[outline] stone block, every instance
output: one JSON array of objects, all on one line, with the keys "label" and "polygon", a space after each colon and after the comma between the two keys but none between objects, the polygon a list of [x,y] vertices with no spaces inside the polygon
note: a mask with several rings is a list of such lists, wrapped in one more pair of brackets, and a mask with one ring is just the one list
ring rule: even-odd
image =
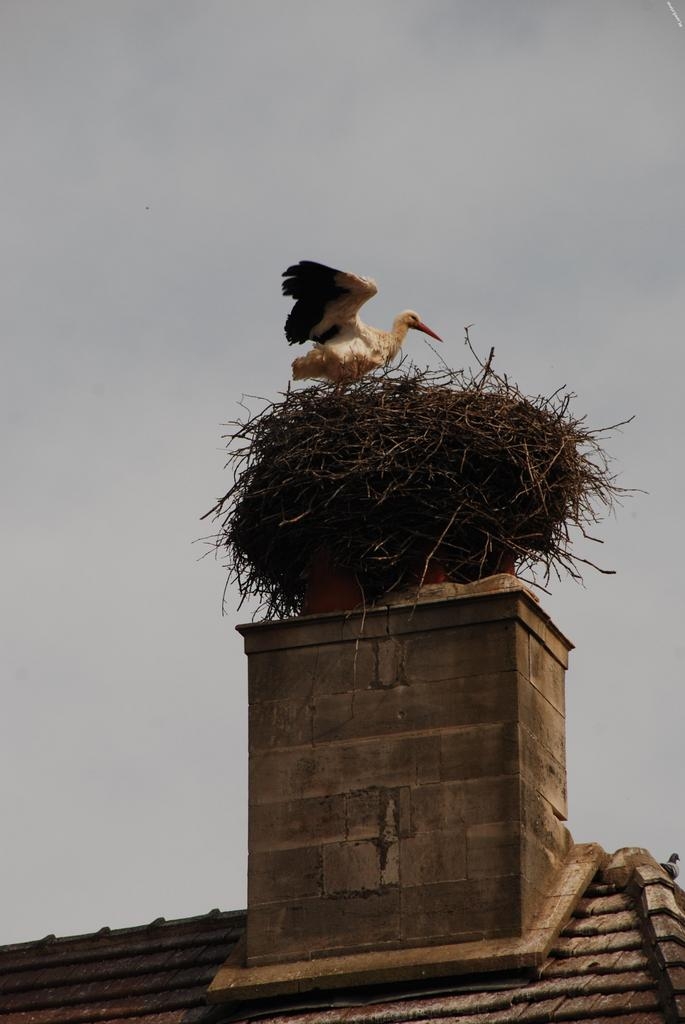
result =
[{"label": "stone block", "polygon": [[378,787],[372,786],[367,789],[354,791],[346,794],[346,838],[353,840],[368,838],[378,838],[381,832],[380,819],[380,799],[381,791]]},{"label": "stone block", "polygon": [[345,840],[347,832],[346,799],[344,793],[329,797],[318,797],[274,803],[250,804],[248,820],[248,843],[250,851],[300,847],[305,843],[326,843]]},{"label": "stone block", "polygon": [[388,609],[387,631],[390,635],[399,636],[409,633],[425,633],[444,630],[454,631],[474,625],[486,629],[491,624],[523,619],[529,604],[532,608],[533,620],[540,618],[540,610],[535,601],[524,592],[520,591],[465,597],[415,603],[411,602],[403,606],[393,606]]},{"label": "stone block", "polygon": [[450,881],[466,878],[466,831],[464,827],[452,829],[445,828],[432,832],[424,832],[412,837],[402,838],[400,846],[400,876],[403,887],[422,885],[434,882]]},{"label": "stone block", "polygon": [[516,621],[498,621],[481,625],[463,626],[453,630],[432,631],[406,636],[405,670],[407,678],[415,683],[430,682],[513,671],[520,666],[528,636]]},{"label": "stone block", "polygon": [[573,645],[555,625],[546,613],[532,602],[521,601],[516,610],[516,616],[521,623],[529,633],[533,637],[548,651],[549,655],[561,665],[564,670],[568,667],[568,653],[573,649]]},{"label": "stone block", "polygon": [[351,840],[360,839],[375,839],[386,845],[396,840],[402,835],[409,834],[411,821],[410,788],[406,787],[390,788],[371,787],[366,790],[356,791],[347,795],[346,838]]},{"label": "stone block", "polygon": [[337,740],[448,728],[469,723],[496,722],[516,719],[518,675],[514,672],[496,674],[446,678],[427,683],[412,682],[381,689],[370,689],[348,693],[321,695],[316,701],[313,720],[313,738],[316,743]]},{"label": "stone block", "polygon": [[[375,662],[375,672],[373,677],[367,682],[367,686],[375,688],[384,688],[397,686],[406,682],[405,657],[405,647],[402,639],[390,638],[376,640],[373,647]],[[359,674],[356,679],[360,680]]]},{"label": "stone block", "polygon": [[247,931],[247,964],[272,963],[284,959],[307,959],[311,956],[327,953],[353,952],[390,943],[398,944],[400,937],[399,887],[388,887],[378,892],[347,897],[335,896],[301,900],[280,904],[266,904],[249,910]]},{"label": "stone block", "polygon": [[329,797],[339,793],[365,789],[378,785],[380,779],[388,788],[437,781],[440,774],[440,737],[436,735],[388,737],[337,744],[323,744],[307,749],[301,748],[255,751],[249,760],[250,804],[275,803],[312,797]]},{"label": "stone block", "polygon": [[516,722],[469,726],[440,734],[440,776],[442,780],[460,779],[471,780],[500,775],[514,774],[519,768],[518,752],[519,744]]},{"label": "stone block", "polygon": [[366,790],[355,791],[347,795],[346,839],[383,839],[384,843],[403,836],[410,836],[412,828],[411,786],[405,785],[397,788],[387,788],[380,786],[371,786]]},{"label": "stone block", "polygon": [[558,859],[554,852],[524,831],[521,838],[522,890],[522,923],[524,928],[529,927],[537,916],[547,897],[550,885],[559,871],[563,861]]},{"label": "stone block", "polygon": [[400,840],[395,841],[388,841],[379,843],[380,853],[380,868],[381,886],[397,886],[400,881]]},{"label": "stone block", "polygon": [[469,826],[466,835],[468,879],[497,879],[505,876],[519,874],[521,870],[521,827],[519,821],[503,821]]},{"label": "stone block", "polygon": [[[312,739],[315,744],[323,744],[337,740],[352,739],[375,735],[375,729],[368,725],[364,729],[362,705],[362,694],[359,690],[341,693],[320,695],[313,705]],[[372,700],[365,702],[372,706],[382,702],[382,696],[377,696],[385,691],[366,691],[372,694]]]},{"label": "stone block", "polygon": [[492,938],[520,934],[521,918],[520,877],[497,878],[497,884],[493,885],[492,879],[468,879],[402,888],[402,923],[404,944],[422,944],[448,940],[454,942],[474,941],[484,937]]},{"label": "stone block", "polygon": [[530,783],[549,803],[557,816],[562,820],[567,819],[567,781],[565,763],[560,761],[538,742],[535,738],[522,723],[519,727],[520,759],[520,770],[523,778]]},{"label": "stone block", "polygon": [[521,803],[520,818],[523,837],[533,839],[549,852],[557,865],[564,860],[570,847],[570,836],[568,831],[559,819],[553,808],[534,786],[522,780],[521,789]]},{"label": "stone block", "polygon": [[381,886],[380,846],[377,841],[363,840],[326,845],[323,850],[323,882],[324,892],[328,895],[344,893],[350,894],[379,890]]},{"label": "stone block", "polygon": [[312,740],[313,724],[312,705],[306,700],[275,700],[252,703],[249,708],[249,744],[251,750],[309,744]]},{"label": "stone block", "polygon": [[[248,623],[236,627],[243,637],[245,653],[250,657],[256,653],[286,651],[309,647],[320,648],[327,645],[340,644],[354,646],[358,641],[388,636],[388,616],[386,608],[368,608],[360,612],[332,613],[305,616],[276,622]],[[405,610],[404,617],[408,617],[410,610]]]},{"label": "stone block", "polygon": [[370,641],[362,641],[358,644],[333,643],[326,645],[317,645],[284,650],[259,652],[251,655],[248,668],[248,692],[250,705],[263,701],[305,699],[314,694],[347,692],[353,689],[361,679],[364,686],[375,674],[377,661]]},{"label": "stone block", "polygon": [[416,787],[411,793],[411,820],[412,832],[419,833],[444,828],[453,828],[462,823],[466,825],[510,820],[519,815],[519,798],[520,782],[518,774],[504,776],[492,776],[479,779],[467,779]]},{"label": "stone block", "polygon": [[413,834],[411,801],[412,787],[401,787],[398,792],[399,800],[399,836],[402,837]]},{"label": "stone block", "polygon": [[541,694],[539,690],[523,675],[518,674],[518,708],[519,718],[522,723],[535,738],[535,742],[546,748],[558,762],[565,763],[565,720],[563,714]]},{"label": "stone block", "polygon": [[565,663],[552,656],[548,649],[535,636],[531,635],[529,641],[529,651],[528,670],[524,673],[536,689],[559,711],[561,715],[565,717]]},{"label": "stone block", "polygon": [[250,851],[248,861],[248,905],[253,906],[261,904],[320,895],[323,891],[323,872],[321,848],[317,847],[292,848],[279,850]]}]

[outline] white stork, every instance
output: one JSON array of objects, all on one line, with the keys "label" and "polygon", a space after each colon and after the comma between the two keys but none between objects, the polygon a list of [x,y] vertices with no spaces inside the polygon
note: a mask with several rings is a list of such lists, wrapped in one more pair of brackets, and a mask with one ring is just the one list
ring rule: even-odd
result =
[{"label": "white stork", "polygon": [[391,331],[383,331],[363,323],[357,314],[360,307],[378,292],[376,284],[372,279],[341,271],[312,261],[302,261],[284,271],[283,294],[296,300],[285,324],[285,334],[289,344],[303,344],[310,340],[314,342],[314,348],[291,364],[294,380],[322,378],[338,383],[357,379],[392,360],[399,352],[409,329],[416,329],[442,342],[440,337],[423,323],[415,311],[407,310],[396,316]]}]

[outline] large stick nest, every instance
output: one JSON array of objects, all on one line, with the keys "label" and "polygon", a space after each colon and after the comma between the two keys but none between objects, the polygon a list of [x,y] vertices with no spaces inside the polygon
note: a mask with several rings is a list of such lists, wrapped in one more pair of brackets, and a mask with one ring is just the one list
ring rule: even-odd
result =
[{"label": "large stick nest", "polygon": [[227,438],[233,485],[209,512],[218,526],[213,541],[243,599],[257,596],[267,617],[286,617],[299,612],[304,598],[308,568],[317,552],[355,573],[369,604],[390,590],[420,580],[431,558],[437,559],[452,581],[474,580],[497,570],[503,551],[516,558],[517,572],[536,582],[564,570],[580,580],[579,564],[595,565],[573,553],[570,528],[577,527],[583,535],[611,509],[622,490],[614,482],[601,441],[610,428],[590,430],[569,411],[572,395],[562,388],[550,397],[526,398],[514,383],[494,373],[489,364],[478,374],[398,368],[340,389],[325,384],[287,392],[282,400],[232,424]]}]

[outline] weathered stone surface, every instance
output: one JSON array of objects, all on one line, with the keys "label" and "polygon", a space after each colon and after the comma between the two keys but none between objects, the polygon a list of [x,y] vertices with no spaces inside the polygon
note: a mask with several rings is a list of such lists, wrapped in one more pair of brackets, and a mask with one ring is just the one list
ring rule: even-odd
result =
[{"label": "weathered stone surface", "polygon": [[252,703],[249,708],[249,733],[251,750],[308,744],[312,742],[313,728],[313,712],[312,705],[301,700],[276,700]]},{"label": "weathered stone surface", "polygon": [[247,930],[247,964],[273,963],[281,959],[306,958],[324,950],[347,951],[352,952],[389,942],[398,943],[400,936],[399,887],[388,887],[379,892],[352,895],[348,897],[326,896],[275,904],[267,904],[249,908]]},{"label": "weathered stone surface", "polygon": [[469,941],[485,937],[491,938],[519,934],[521,914],[520,876],[506,876],[493,879],[468,879],[402,888],[402,908],[403,938],[408,941],[440,941],[449,935],[453,941]]},{"label": "weathered stone surface", "polygon": [[466,877],[466,831],[464,827],[455,829],[442,829],[432,832],[424,832],[412,837],[403,838],[400,845],[400,866],[402,886],[414,886],[437,882],[458,880]]},{"label": "weathered stone surface", "polygon": [[561,661],[551,656],[549,652],[535,635],[531,635],[529,639],[529,657],[528,670],[522,670],[524,674],[539,691],[561,714],[565,717],[565,677],[566,659]]},{"label": "weathered stone surface", "polygon": [[357,684],[368,685],[368,680],[375,678],[376,662],[372,641],[365,640],[357,644],[336,643],[316,645],[272,652],[261,652],[251,655],[248,670],[248,691],[250,705],[264,701],[287,700],[303,700],[313,694],[347,692],[353,690]]},{"label": "weathered stone surface", "polygon": [[567,782],[565,762],[560,761],[549,752],[522,723],[519,728],[520,773],[541,793],[550,804],[559,818],[563,820],[567,819]]},{"label": "weathered stone surface", "polygon": [[521,826],[517,820],[473,825],[468,827],[466,835],[467,861],[467,872],[469,879],[496,879],[521,871]]},{"label": "weathered stone surface", "polygon": [[323,891],[323,873],[321,848],[318,846],[277,850],[249,851],[248,890],[248,904],[254,906],[279,900],[290,900],[302,897],[321,895]]},{"label": "weathered stone surface", "polygon": [[[465,723],[489,723],[515,719],[517,714],[518,684],[517,672],[503,674],[444,679],[428,683],[405,683],[378,689],[323,695],[316,700],[313,715],[313,739],[315,743],[362,737],[454,727]],[[305,728],[294,725],[292,742],[298,742]]]},{"label": "weathered stone surface", "polygon": [[519,748],[517,724],[513,722],[469,726],[442,733],[440,737],[440,776],[442,780],[461,779],[473,779],[513,773],[519,770],[518,752]]},{"label": "weathered stone surface", "polygon": [[[373,641],[374,669],[374,674],[366,683],[367,687],[378,688],[393,687],[406,682],[405,655],[405,647],[401,640],[393,637]],[[364,687],[364,682],[358,674],[357,678]]]},{"label": "weathered stone surface", "polygon": [[520,814],[520,778],[518,773],[504,776],[487,776],[483,778],[445,782],[417,787],[411,790],[411,823],[413,832],[434,831],[442,827],[450,829],[461,823],[468,825],[511,820]]},{"label": "weathered stone surface", "polygon": [[539,631],[542,639],[548,618],[535,601],[523,590],[514,592],[479,595],[461,599],[447,599],[442,601],[391,607],[387,613],[387,632],[397,637],[407,633],[419,633],[430,630],[452,630],[473,625],[488,627],[492,624],[519,620],[525,623],[527,629]]},{"label": "weathered stone surface", "polygon": [[604,875],[608,881],[620,886],[625,886],[636,868],[648,867],[658,871],[662,870],[651,854],[646,848],[632,847],[624,847],[616,851],[605,868]]},{"label": "weathered stone surface", "polygon": [[381,886],[380,850],[377,842],[365,840],[326,845],[323,853],[324,875],[324,892],[329,895],[359,893],[379,890]]},{"label": "weathered stone surface", "polygon": [[557,860],[563,860],[566,856],[569,849],[570,837],[568,831],[559,819],[553,807],[538,790],[534,783],[521,779],[521,790],[520,820],[523,831],[522,835],[529,835],[537,840],[544,847],[552,852]]},{"label": "weathered stone surface", "polygon": [[346,795],[346,839],[355,840],[367,838],[377,838],[380,834],[381,804],[381,791],[377,786],[372,786],[367,789],[352,791]]},{"label": "weathered stone surface", "polygon": [[458,598],[465,598],[487,594],[491,596],[500,592],[524,591],[539,606],[539,600],[536,594],[516,577],[507,573],[499,573],[494,575],[467,583],[458,583],[445,581],[441,583],[423,584],[417,591],[417,586],[413,585],[399,591],[394,591],[384,596],[383,604],[390,606],[406,604],[413,605],[418,597],[422,605],[438,601],[443,602]]},{"label": "weathered stone surface", "polygon": [[353,743],[324,745],[308,748],[257,751],[250,760],[250,795],[252,803],[269,803],[309,797],[323,797],[371,787],[382,781],[388,787],[438,781],[440,769],[439,735],[418,736],[386,737],[381,741],[374,738]]},{"label": "weathered stone surface", "polygon": [[565,718],[555,705],[549,702],[527,678],[518,673],[518,709],[519,719],[534,737],[536,743],[546,748],[558,762],[565,764]]},{"label": "weathered stone surface", "polygon": [[328,845],[323,848],[324,870],[324,892],[329,895],[345,894],[350,895],[379,890],[386,886],[396,886],[399,882],[399,840],[381,836],[372,840],[354,841]]},{"label": "weathered stone surface", "polygon": [[399,820],[398,824],[399,830],[399,834],[401,837],[414,834],[412,822],[412,813],[411,796],[413,787],[401,787],[399,791]]},{"label": "weathered stone surface", "polygon": [[277,849],[302,846],[303,842],[324,843],[344,840],[347,834],[346,799],[344,793],[328,797],[318,797],[274,803],[251,804],[249,817],[248,842],[250,851]]},{"label": "weathered stone surface", "polygon": [[380,842],[380,849],[381,886],[398,885],[400,881],[400,853],[402,841]]},{"label": "weathered stone surface", "polygon": [[573,649],[573,644],[559,631],[550,618],[541,608],[537,607],[531,602],[522,601],[517,608],[517,612],[519,619],[532,637],[536,638],[554,660],[560,664],[564,670],[568,667],[568,652]]},{"label": "weathered stone surface", "polygon": [[408,635],[406,639],[405,668],[407,677],[416,683],[449,680],[471,676],[479,676],[516,670],[522,661],[521,648],[527,645],[527,635],[514,620],[475,625],[463,626],[453,630],[439,630]]},{"label": "weathered stone surface", "polygon": [[312,647],[317,649],[330,644],[342,644],[353,646],[356,640],[388,636],[387,611],[369,609],[363,613],[350,613],[346,614],[330,613],[319,616],[309,616],[277,622],[239,624],[237,628],[244,638],[245,653],[249,656],[260,653],[290,651],[300,648]]}]

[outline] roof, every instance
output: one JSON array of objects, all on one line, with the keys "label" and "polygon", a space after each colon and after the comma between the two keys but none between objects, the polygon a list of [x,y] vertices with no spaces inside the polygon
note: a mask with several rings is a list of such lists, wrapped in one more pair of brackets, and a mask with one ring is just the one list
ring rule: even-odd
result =
[{"label": "roof", "polygon": [[0,1024],[85,1024],[89,1022],[117,1022],[125,1020],[143,1024],[194,1024],[206,1011],[205,991],[219,965],[226,959],[245,927],[245,913],[215,911],[199,917],[170,921],[161,918],[145,926],[112,930],[106,927],[92,934],[61,938],[50,935],[36,941],[0,947]]},{"label": "roof", "polygon": [[0,1024],[84,1024],[89,1021],[116,1022],[133,1019],[141,1024],[192,1024],[207,1017],[207,1024],[255,1019],[274,1024],[487,1024],[542,1024],[555,1021],[582,1021],[597,1024],[650,1024],[685,1021],[685,895],[646,852],[620,851],[595,877],[534,978],[529,975],[473,975],[431,984],[429,989],[410,988],[362,989],[310,994],[303,1005],[283,1000],[258,1005],[208,1006],[205,991],[216,970],[232,952],[245,927],[245,913],[213,912],[205,916],[89,935],[0,947]]}]

